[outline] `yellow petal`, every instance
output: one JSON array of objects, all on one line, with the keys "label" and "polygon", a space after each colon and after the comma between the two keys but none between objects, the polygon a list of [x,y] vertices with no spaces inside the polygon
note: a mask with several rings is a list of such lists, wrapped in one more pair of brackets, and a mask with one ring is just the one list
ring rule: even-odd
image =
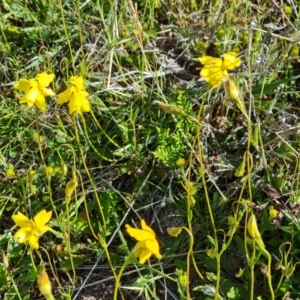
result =
[{"label": "yellow petal", "polygon": [[89,112],[91,108],[90,107],[90,103],[88,99],[87,98],[89,95],[90,94],[84,91],[81,91],[80,94],[82,98],[81,111],[82,112]]},{"label": "yellow petal", "polygon": [[137,243],[132,251],[132,252],[135,257],[139,257],[139,261],[141,264],[145,263],[146,260],[150,258],[152,254],[151,250],[146,247],[145,241],[142,241]]},{"label": "yellow petal", "polygon": [[152,255],[151,250],[150,252],[147,248],[143,248],[141,252],[140,250],[139,257],[139,262],[142,264],[144,264],[146,260],[148,260],[151,256]]},{"label": "yellow petal", "polygon": [[85,98],[83,101],[81,109],[81,112],[90,112],[91,108],[90,103],[88,100],[88,99]]},{"label": "yellow petal", "polygon": [[53,89],[48,88],[44,88],[46,87],[40,89],[41,93],[45,96],[53,96],[56,94],[51,90]]},{"label": "yellow petal", "polygon": [[69,88],[63,92],[57,95],[57,104],[62,104],[67,102],[70,101],[70,100],[72,96],[75,91],[75,88],[73,87],[71,87]]},{"label": "yellow petal", "polygon": [[40,91],[38,89],[38,85],[36,81],[31,81],[31,89],[28,90],[22,98],[21,97],[20,103],[26,103],[30,106],[32,106],[34,103],[36,99],[36,98],[40,93]]},{"label": "yellow petal", "polygon": [[162,257],[161,253],[160,255],[159,245],[157,241],[158,240],[148,240],[144,242],[146,243],[145,244],[148,249],[155,255],[157,259],[161,259]]},{"label": "yellow petal", "polygon": [[130,236],[134,238],[138,241],[143,241],[148,240],[155,239],[155,236],[151,232],[139,229],[133,228],[129,225],[125,225],[127,231]]},{"label": "yellow petal", "polygon": [[37,73],[36,78],[40,88],[41,89],[45,87],[48,87],[51,82],[52,82],[54,78],[54,74],[48,74],[45,72],[43,72],[38,74]]},{"label": "yellow petal", "polygon": [[53,232],[54,230],[48,226],[41,226],[43,227],[38,227],[37,230],[37,232],[41,235],[47,232],[48,231],[49,231]]},{"label": "yellow petal", "polygon": [[221,77],[219,76],[223,77],[223,72],[219,67],[211,66],[207,66],[203,67],[200,73],[201,76],[204,77],[212,77],[212,78],[217,76]]},{"label": "yellow petal", "polygon": [[34,235],[32,235],[29,239],[28,241],[31,248],[37,249],[39,248],[38,237]]},{"label": "yellow petal", "polygon": [[45,98],[40,92],[36,97],[34,104],[43,112],[46,110],[46,105]]},{"label": "yellow petal", "polygon": [[77,92],[79,92],[83,90],[84,90],[84,84],[83,77],[81,76],[77,77],[73,76],[71,76],[70,80],[69,80],[71,84],[73,84],[76,88]]},{"label": "yellow petal", "polygon": [[75,112],[78,113],[86,112],[90,111],[90,105],[88,101],[85,97],[90,94],[87,93],[87,92],[80,91],[82,92],[74,92],[74,93],[69,103],[69,113],[72,114]]},{"label": "yellow petal", "polygon": [[70,115],[76,112],[77,113],[81,113],[80,108],[81,107],[79,98],[81,97],[78,97],[78,92],[75,92],[72,97],[68,105],[69,107],[69,113]]},{"label": "yellow petal", "polygon": [[223,63],[222,68],[226,70],[232,70],[240,66],[241,62],[240,58],[237,57],[237,53],[233,52],[229,52],[229,53],[224,54],[223,59],[224,59]]},{"label": "yellow petal", "polygon": [[31,227],[24,227],[20,229],[15,233],[14,238],[16,238],[17,239],[19,243],[23,243],[27,241],[32,235],[33,231]]},{"label": "yellow petal", "polygon": [[20,104],[26,103],[30,107],[34,105],[36,98],[39,93],[37,90],[34,90],[32,89],[24,95],[20,100]]},{"label": "yellow petal", "polygon": [[23,214],[20,212],[18,212],[17,215],[13,215],[12,218],[15,223],[20,227],[33,227],[34,225],[33,221],[31,220]]},{"label": "yellow petal", "polygon": [[26,92],[30,90],[32,86],[33,85],[31,85],[33,81],[32,80],[28,80],[23,78],[21,79],[15,84],[14,83],[14,88],[15,88],[22,91]]},{"label": "yellow petal", "polygon": [[46,223],[48,223],[51,218],[52,214],[52,211],[47,212],[45,209],[41,211],[34,217],[34,221],[36,225],[36,227],[39,231]]},{"label": "yellow petal", "polygon": [[141,222],[141,226],[143,230],[147,231],[152,234],[154,239],[155,239],[155,234],[153,230],[147,225],[144,219],[142,219]]},{"label": "yellow petal", "polygon": [[224,72],[220,68],[216,67],[205,66],[201,71],[200,74],[204,79],[204,80],[212,85],[212,87],[216,88],[217,87],[221,84],[224,78]]},{"label": "yellow petal", "polygon": [[204,56],[199,58],[198,58],[201,63],[206,66],[212,66],[221,67],[221,66],[223,62],[221,58],[216,58],[209,56]]}]

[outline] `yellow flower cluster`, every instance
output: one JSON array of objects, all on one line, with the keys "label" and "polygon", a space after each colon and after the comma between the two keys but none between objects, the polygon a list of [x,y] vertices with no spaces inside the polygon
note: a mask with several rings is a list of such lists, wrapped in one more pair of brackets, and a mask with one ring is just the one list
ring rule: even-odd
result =
[{"label": "yellow flower cluster", "polygon": [[[54,79],[54,74],[48,74],[44,72],[37,74],[35,79],[30,80],[22,78],[16,83],[14,85],[15,88],[23,92],[24,92],[24,96],[20,99],[20,103],[27,103],[28,106],[32,106],[34,105],[43,112],[46,110],[46,103],[45,96],[56,96],[52,89],[48,87]],[[57,95],[57,104],[61,104],[69,102],[69,114],[81,114],[84,112],[89,112],[91,108],[89,102],[87,98],[89,95],[85,90],[84,86],[84,82],[82,76],[76,77],[72,76],[69,81],[72,85],[71,87],[67,88],[67,90]]]},{"label": "yellow flower cluster", "polygon": [[[12,216],[13,221],[20,227],[14,235],[14,239],[15,237],[19,243],[28,243],[31,248],[35,249],[39,249],[39,237],[48,231],[53,231],[53,229],[46,225],[50,220],[52,216],[52,211],[48,212],[44,209],[34,216],[33,221],[20,212]],[[129,235],[135,238],[138,242],[133,249],[131,253],[132,253],[133,257],[139,257],[139,262],[142,264],[151,257],[153,253],[157,259],[161,259],[163,257],[160,253],[159,245],[154,232],[145,222],[144,220],[141,220],[141,229],[137,229],[130,226],[131,225],[126,225],[126,229]],[[67,185],[66,190],[69,189]]]}]

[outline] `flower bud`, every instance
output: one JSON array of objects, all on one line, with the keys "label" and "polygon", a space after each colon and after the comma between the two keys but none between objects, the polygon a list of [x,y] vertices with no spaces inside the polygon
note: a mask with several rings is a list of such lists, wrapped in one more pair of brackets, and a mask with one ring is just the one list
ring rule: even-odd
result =
[{"label": "flower bud", "polygon": [[28,181],[32,184],[35,179],[36,179],[36,174],[37,176],[36,171],[37,170],[30,169],[28,172]]},{"label": "flower bud", "polygon": [[47,166],[46,168],[45,166],[45,171],[47,176],[49,176],[49,177],[53,175],[54,171],[54,170],[52,166]]},{"label": "flower bud", "polygon": [[67,175],[68,169],[66,164],[64,163],[62,163],[60,173],[60,175],[64,177],[65,176]]},{"label": "flower bud", "polygon": [[176,162],[176,165],[181,168],[185,166],[185,159],[183,158],[178,158]]},{"label": "flower bud", "polygon": [[73,193],[77,187],[78,186],[78,182],[77,181],[72,179],[73,180],[71,180],[68,182],[67,182],[65,190],[65,193],[66,197],[71,197]]},{"label": "flower bud", "polygon": [[167,113],[173,114],[176,115],[181,115],[185,116],[187,114],[184,111],[174,105],[167,104],[165,103],[159,102],[158,104],[160,109],[161,109]]},{"label": "flower bud", "polygon": [[243,160],[236,170],[236,171],[234,175],[237,177],[242,177],[244,175],[245,171],[245,167],[246,163],[244,159]]},{"label": "flower bud", "polygon": [[255,215],[253,213],[249,218],[247,226],[248,232],[251,237],[251,238],[256,239],[261,239],[261,235],[258,229],[258,228]]},{"label": "flower bud", "polygon": [[295,266],[292,266],[292,267],[285,269],[284,268],[281,272],[284,276],[289,277],[292,275],[293,275],[293,274],[295,270]]},{"label": "flower bud", "polygon": [[233,235],[239,226],[239,223],[234,216],[230,216],[229,215],[228,220],[229,229],[226,235],[230,237],[231,236]]},{"label": "flower bud", "polygon": [[217,36],[220,40],[221,39],[225,36],[226,32],[224,29],[219,29],[217,32]]},{"label": "flower bud", "polygon": [[299,55],[299,45],[295,44],[292,48],[290,53],[292,57],[298,57]]},{"label": "flower bud", "polygon": [[287,16],[290,16],[292,13],[292,7],[288,6],[284,6],[284,11]]},{"label": "flower bud", "polygon": [[13,166],[11,166],[7,168],[6,173],[6,177],[9,178],[14,178],[15,176],[15,172]]},{"label": "flower bud", "polygon": [[279,213],[280,212],[273,207],[270,207],[269,212],[269,219],[272,220],[276,218],[277,218],[277,217]]},{"label": "flower bud", "polygon": [[49,279],[48,275],[44,269],[39,273],[37,280],[37,283],[40,291],[46,298],[47,299],[54,299],[52,293],[52,288],[51,283]]},{"label": "flower bud", "polygon": [[226,89],[230,97],[231,98],[236,101],[241,101],[240,98],[240,94],[238,89],[234,83],[231,79],[228,79],[226,83]]},{"label": "flower bud", "polygon": [[242,98],[240,94],[240,92],[234,83],[231,79],[228,79],[226,82],[226,89],[229,96],[233,101],[234,99],[235,104],[238,108],[243,114],[249,122],[251,122],[247,114],[246,108]]},{"label": "flower bud", "polygon": [[3,250],[2,251],[2,262],[5,268],[8,269],[9,267],[9,262],[7,257]]}]

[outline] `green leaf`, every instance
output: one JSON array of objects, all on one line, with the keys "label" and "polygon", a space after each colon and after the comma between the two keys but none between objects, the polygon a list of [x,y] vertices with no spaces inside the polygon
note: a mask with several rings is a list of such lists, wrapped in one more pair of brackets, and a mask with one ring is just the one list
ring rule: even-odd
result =
[{"label": "green leaf", "polygon": [[231,287],[229,291],[227,293],[227,297],[230,299],[236,299],[236,298],[238,295],[238,289],[233,287]]},{"label": "green leaf", "polygon": [[293,81],[298,78],[300,78],[300,75],[292,77],[291,77],[284,79],[275,81],[271,83],[266,84],[262,84],[258,85],[252,89],[252,94],[255,96],[259,96],[263,94],[274,93],[274,90],[279,86],[282,84],[288,83]]},{"label": "green leaf", "polygon": [[215,241],[211,236],[207,235],[207,237],[211,243],[211,244],[215,246],[216,245]]},{"label": "green leaf", "polygon": [[[84,255],[78,256],[72,258],[75,269],[86,262],[88,260],[94,255],[92,254],[88,254]],[[60,265],[63,272],[67,272],[71,270],[72,270],[72,266],[71,261],[69,257],[68,257],[63,261],[62,261]]]}]

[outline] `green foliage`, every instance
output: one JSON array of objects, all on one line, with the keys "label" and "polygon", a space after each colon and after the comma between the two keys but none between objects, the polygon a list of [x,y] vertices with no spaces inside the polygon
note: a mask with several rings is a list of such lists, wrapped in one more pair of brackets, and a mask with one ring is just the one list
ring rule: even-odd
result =
[{"label": "green foliage", "polygon": [[186,151],[186,147],[183,140],[183,132],[179,129],[174,133],[170,133],[170,128],[162,129],[157,127],[158,137],[158,145],[157,149],[153,152],[154,156],[159,159],[162,163],[166,164],[171,168],[176,168],[176,161],[180,158],[184,156]]}]

